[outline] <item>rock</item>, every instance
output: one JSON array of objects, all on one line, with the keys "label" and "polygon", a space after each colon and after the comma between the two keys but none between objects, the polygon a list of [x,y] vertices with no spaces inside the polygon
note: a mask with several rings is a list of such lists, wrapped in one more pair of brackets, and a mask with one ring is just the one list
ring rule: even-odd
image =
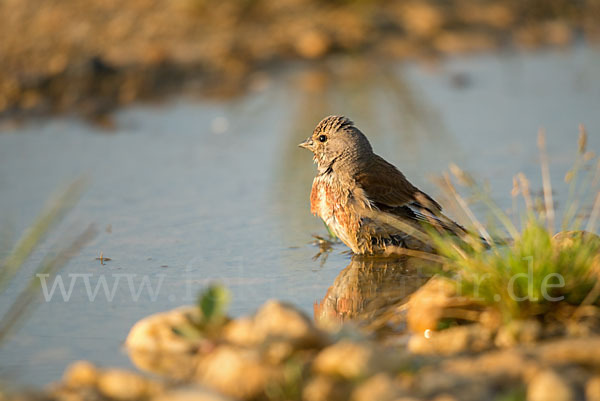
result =
[{"label": "rock", "polygon": [[253,317],[245,317],[233,320],[224,326],[222,334],[224,340],[237,346],[248,348],[257,348],[268,361],[274,364],[280,363],[290,356],[296,349],[321,348],[331,342],[326,333],[316,328],[309,318],[293,306],[276,301],[269,301],[257,311]]},{"label": "rock", "polygon": [[146,379],[134,373],[118,369],[110,369],[102,372],[98,379],[97,386],[99,392],[109,398],[120,401],[127,401],[136,400],[155,395],[160,391],[160,387],[157,383]]},{"label": "rock", "polygon": [[208,387],[234,398],[249,399],[257,396],[263,392],[267,383],[274,380],[277,376],[275,370],[261,361],[259,352],[254,349],[248,349],[227,345],[222,345],[204,356],[199,365],[196,375],[197,380]]},{"label": "rock", "polygon": [[331,43],[329,37],[322,32],[314,30],[312,30],[302,34],[297,41],[295,45],[296,49],[300,56],[306,58],[313,59],[321,57],[329,50]]},{"label": "rock", "polygon": [[382,39],[378,46],[378,51],[382,54],[396,59],[413,58],[420,54],[420,50],[415,40],[411,40],[405,37],[392,37]]},{"label": "rock", "polygon": [[253,319],[252,329],[254,333],[256,343],[261,343],[266,341],[275,339],[289,342],[296,347],[321,347],[329,343],[329,340],[324,332],[317,329],[309,318],[303,313],[290,304],[272,300],[266,303],[258,310]]},{"label": "rock", "polygon": [[282,340],[269,340],[262,344],[259,348],[264,358],[270,363],[275,365],[284,363],[286,359],[287,359],[293,354],[295,350],[293,346],[290,342]]},{"label": "rock", "polygon": [[137,368],[143,371],[179,380],[186,380],[194,375],[197,364],[198,355],[194,353],[172,352],[150,352],[142,350],[132,350],[130,349],[128,353],[131,361]]},{"label": "rock", "polygon": [[495,345],[499,347],[511,347],[521,343],[526,344],[533,344],[542,336],[542,329],[541,325],[538,321],[534,320],[519,321],[515,320],[505,325],[500,327],[496,335],[495,341]]},{"label": "rock", "polygon": [[190,352],[197,348],[198,343],[176,334],[173,329],[178,326],[189,324],[189,319],[198,316],[198,308],[194,306],[187,306],[161,313],[151,315],[139,321],[133,326],[128,335],[126,341],[127,348],[131,350],[137,350],[147,352]]},{"label": "rock", "polygon": [[539,358],[544,361],[552,364],[567,363],[575,363],[589,366],[600,367],[600,336],[595,336],[586,338],[569,338],[545,343],[539,346],[536,351]]},{"label": "rock", "polygon": [[504,324],[501,312],[499,310],[495,309],[488,308],[480,313],[479,318],[478,316],[478,321],[481,325],[490,329],[493,331],[497,330]]},{"label": "rock", "polygon": [[241,317],[231,321],[224,326],[222,334],[223,338],[228,342],[242,346],[253,346],[258,343],[258,339],[254,329],[254,323],[251,317]]},{"label": "rock", "polygon": [[484,377],[478,375],[474,377],[459,375],[446,370],[430,369],[419,375],[417,386],[419,393],[429,399],[436,397],[450,397],[454,396],[461,401],[475,401],[492,399],[491,394],[489,381]]},{"label": "rock", "polygon": [[443,32],[436,37],[433,44],[435,48],[444,53],[451,54],[473,52],[478,52],[492,49],[497,46],[495,38],[489,34],[478,32],[467,32],[463,33],[449,32]]},{"label": "rock", "polygon": [[409,33],[415,36],[422,37],[430,36],[440,30],[444,22],[444,17],[442,12],[440,9],[429,3],[420,1],[410,1],[412,2],[405,3],[401,15],[403,26]]},{"label": "rock", "polygon": [[70,365],[65,371],[63,375],[63,383],[67,386],[72,388],[89,387],[95,386],[98,380],[99,372],[93,364],[87,361],[77,361]]},{"label": "rock", "polygon": [[318,354],[313,363],[313,370],[320,374],[352,380],[368,377],[378,372],[390,371],[400,367],[406,362],[406,358],[399,353],[381,348],[373,344],[365,342],[360,343],[347,340],[343,340],[335,344],[324,349]]},{"label": "rock", "polygon": [[575,313],[572,313],[571,318],[566,323],[567,336],[574,337],[592,337],[600,335],[600,308],[593,305],[581,305],[576,308]]},{"label": "rock", "polygon": [[151,399],[151,401],[231,401],[231,399],[221,394],[216,393],[200,387],[187,387],[185,388],[181,388],[161,394]]},{"label": "rock", "polygon": [[527,388],[527,401],[571,401],[576,399],[572,388],[562,377],[552,370],[544,370],[537,373],[530,381]]},{"label": "rock", "polygon": [[419,380],[418,384],[420,392],[430,397],[435,394],[444,393],[464,383],[464,378],[458,375],[446,372],[431,370],[423,372],[419,375]]},{"label": "rock", "polygon": [[556,367],[556,372],[561,378],[563,382],[567,383],[574,393],[575,399],[579,399],[583,394],[587,384],[597,373],[590,370],[589,366],[583,366],[571,364],[571,365],[562,366],[558,365]]},{"label": "rock", "polygon": [[438,332],[430,331],[426,335],[416,334],[411,337],[408,344],[409,351],[416,354],[445,355],[450,355],[467,351],[473,351],[478,352],[490,348],[492,344],[492,332],[488,329],[480,325],[474,324],[469,325],[454,327]]},{"label": "rock", "polygon": [[600,376],[597,375],[589,380],[588,381],[585,387],[585,396],[587,401],[600,401]]},{"label": "rock", "polygon": [[500,3],[489,3],[491,4],[475,2],[460,2],[458,5],[457,16],[463,21],[467,23],[488,25],[500,29],[508,29],[515,19],[515,16],[509,5]]},{"label": "rock", "polygon": [[458,399],[448,394],[442,394],[437,396],[431,401],[458,401]]},{"label": "rock", "polygon": [[410,329],[417,333],[423,333],[427,330],[436,330],[438,322],[443,316],[444,309],[454,303],[453,299],[456,297],[456,290],[455,285],[443,278],[434,277],[413,294],[411,296],[408,302],[407,322]]},{"label": "rock", "polygon": [[27,90],[22,92],[20,106],[21,107],[25,109],[32,109],[37,106],[40,102],[42,98],[39,92],[34,90]]},{"label": "rock", "polygon": [[345,382],[328,377],[320,376],[316,376],[309,380],[309,381],[302,391],[302,401],[345,401],[349,399],[351,392],[351,387],[350,383]]},{"label": "rock", "polygon": [[473,356],[469,356],[450,358],[439,364],[441,368],[446,371],[455,373],[465,377],[487,376],[491,379],[496,379],[500,384],[504,383],[508,380],[519,381],[524,378],[533,376],[539,369],[539,364],[532,359],[527,357],[523,352],[513,348],[504,350],[496,350]]},{"label": "rock", "polygon": [[186,379],[194,374],[196,363],[195,351],[206,341],[201,338],[192,338],[179,335],[173,330],[178,327],[189,326],[190,320],[198,317],[200,311],[194,306],[186,306],[169,311],[152,315],[137,322],[130,331],[126,340],[126,345],[131,361],[141,370],[177,379]]},{"label": "rock", "polygon": [[370,401],[374,400],[381,401],[391,401],[396,399],[403,393],[396,382],[386,373],[380,373],[371,377],[356,387],[353,391],[350,400],[353,401]]},{"label": "rock", "polygon": [[547,43],[558,46],[567,46],[573,39],[573,34],[570,27],[565,21],[560,20],[551,21],[545,22],[543,27]]}]

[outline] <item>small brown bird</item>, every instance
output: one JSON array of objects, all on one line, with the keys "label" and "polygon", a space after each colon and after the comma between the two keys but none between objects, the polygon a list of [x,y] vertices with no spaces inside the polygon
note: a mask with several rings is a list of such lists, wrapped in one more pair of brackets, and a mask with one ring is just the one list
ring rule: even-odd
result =
[{"label": "small brown bird", "polygon": [[467,233],[465,229],[442,214],[440,205],[428,195],[412,185],[398,169],[373,152],[367,137],[348,118],[341,116],[328,116],[319,123],[310,138],[298,145],[313,152],[314,160],[318,167],[318,173],[313,182],[311,194],[311,212],[321,218],[340,240],[357,254],[392,253],[399,248],[405,248],[429,251],[434,250],[424,234],[423,224],[460,237]]}]

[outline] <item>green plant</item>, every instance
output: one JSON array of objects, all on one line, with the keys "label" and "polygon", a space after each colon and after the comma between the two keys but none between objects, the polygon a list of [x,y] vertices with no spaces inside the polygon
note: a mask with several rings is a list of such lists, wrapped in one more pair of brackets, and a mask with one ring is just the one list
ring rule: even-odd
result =
[{"label": "green plant", "polygon": [[174,328],[174,332],[181,336],[193,339],[209,337],[215,336],[223,325],[228,321],[227,310],[231,297],[228,289],[220,284],[212,284],[199,294],[197,303],[198,311],[198,315],[190,315],[187,322]]},{"label": "green plant", "polygon": [[[0,262],[0,293],[2,293],[31,255],[35,251],[46,236],[64,217],[75,205],[83,192],[85,185],[85,179],[78,179],[72,183],[55,198],[51,200],[13,248],[5,259]],[[28,283],[11,304],[0,322],[0,344],[22,323],[30,310],[38,294],[39,282],[35,273]],[[55,274],[95,236],[95,228],[91,225],[70,243],[59,249],[53,249],[48,254],[38,265],[34,272],[41,274]]]},{"label": "green plant", "polygon": [[200,318],[197,324],[202,327],[215,326],[221,325],[226,319],[226,313],[228,305],[230,301],[230,293],[225,287],[217,284],[215,284],[208,287],[204,292],[200,294],[198,301],[198,305],[202,313]]},{"label": "green plant", "polygon": [[[587,232],[580,230],[584,219],[581,215],[584,194],[597,185],[600,168],[588,170],[587,178],[578,185],[577,175],[587,163],[595,158],[593,154],[585,151],[586,135],[582,127],[580,134],[579,149],[573,169],[566,175],[566,181],[570,184],[569,199],[561,226],[564,231],[556,235],[554,231],[556,218],[543,131],[539,135],[538,144],[540,149],[543,186],[543,195],[541,199],[533,199],[529,189],[529,183],[523,174],[517,175],[512,193],[514,199],[521,194],[525,204],[525,212],[521,214],[520,228],[493,201],[485,190],[469,175],[456,166],[451,167],[453,180],[448,173],[444,177],[444,188],[465,215],[470,216],[471,224],[490,245],[487,250],[478,234],[469,236],[466,243],[454,237],[430,231],[448,274],[456,284],[459,294],[485,306],[497,309],[506,320],[543,314],[559,301],[576,305],[597,303],[600,292],[600,238],[593,234],[600,206],[600,191],[596,197],[592,211],[587,220]],[[465,199],[457,191],[454,181],[468,189],[472,198],[485,204],[492,215],[496,224],[485,227],[478,221]],[[497,240],[507,235],[507,240]]]},{"label": "green plant", "polygon": [[525,401],[527,398],[527,388],[523,385],[514,385],[514,386],[504,391],[497,395],[494,399],[496,401]]},{"label": "green plant", "polygon": [[292,357],[284,362],[281,367],[281,379],[279,380],[270,381],[267,385],[265,390],[265,394],[268,400],[286,400],[290,401],[302,399],[302,387],[306,374],[306,362],[299,357]]}]

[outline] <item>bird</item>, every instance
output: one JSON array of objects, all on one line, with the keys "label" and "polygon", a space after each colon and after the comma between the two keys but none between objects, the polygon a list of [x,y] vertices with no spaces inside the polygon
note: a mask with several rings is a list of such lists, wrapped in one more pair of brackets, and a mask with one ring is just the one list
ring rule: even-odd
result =
[{"label": "bird", "polygon": [[440,204],[427,194],[416,187],[393,165],[375,153],[367,137],[346,116],[328,116],[319,122],[311,136],[297,146],[311,150],[318,171],[312,185],[310,200],[312,214],[319,216],[334,234],[356,254],[388,254],[401,253],[401,248],[435,253],[435,247],[424,226],[458,237],[469,235],[465,228],[444,215]]}]

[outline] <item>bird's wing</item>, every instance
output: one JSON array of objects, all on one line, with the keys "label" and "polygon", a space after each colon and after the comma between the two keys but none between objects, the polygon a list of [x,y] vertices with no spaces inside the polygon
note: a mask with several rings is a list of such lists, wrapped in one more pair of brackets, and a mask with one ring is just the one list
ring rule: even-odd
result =
[{"label": "bird's wing", "polygon": [[401,172],[392,165],[379,156],[375,156],[370,164],[359,173],[355,177],[356,182],[365,192],[369,200],[376,206],[381,209],[392,209],[404,206],[411,206],[429,211],[433,214],[438,214],[441,210],[441,206],[429,196],[411,184]]},{"label": "bird's wing", "polygon": [[[361,188],[371,205],[384,212],[382,219],[385,224],[396,226],[385,217],[390,215],[404,223],[409,222],[417,223],[419,226],[428,225],[440,232],[445,232],[465,238],[471,235],[468,230],[443,214],[441,206],[433,199],[410,183],[403,174],[392,165],[379,156],[375,156],[372,163],[355,176],[356,183]],[[484,238],[480,238],[483,245],[488,246],[488,242]]]},{"label": "bird's wing", "polygon": [[405,222],[411,222],[433,226],[439,231],[444,231],[456,234],[462,234],[466,232],[464,228],[441,213],[441,206],[433,199],[410,183],[402,173],[392,165],[377,155],[372,163],[355,176],[356,182],[364,192],[371,204],[380,210]]}]

